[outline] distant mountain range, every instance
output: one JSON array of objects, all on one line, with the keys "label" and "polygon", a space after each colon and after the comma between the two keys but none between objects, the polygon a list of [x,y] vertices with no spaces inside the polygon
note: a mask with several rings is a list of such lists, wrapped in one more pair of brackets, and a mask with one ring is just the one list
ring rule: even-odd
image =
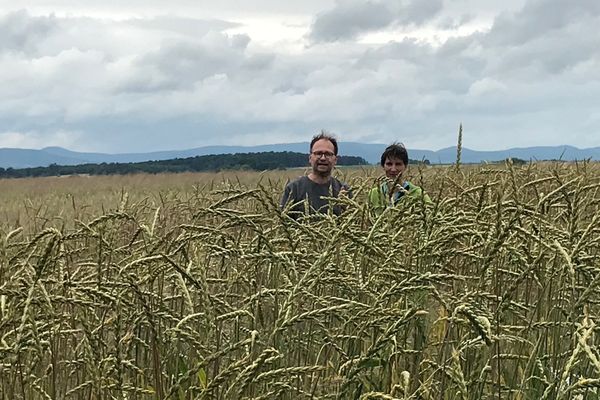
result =
[{"label": "distant mountain range", "polygon": [[[308,142],[296,143],[278,144],[255,146],[208,146],[185,150],[164,151],[145,153],[134,153],[112,154],[76,152],[59,147],[48,147],[38,150],[28,149],[0,148],[0,168],[22,168],[47,166],[51,164],[66,165],[74,165],[88,163],[115,163],[138,162],[190,157],[213,154],[226,154],[273,151],[277,152],[288,151],[308,153]],[[503,160],[509,157],[527,160],[549,160],[553,159],[572,160],[579,160],[590,159],[600,161],[600,147],[582,149],[566,146],[545,146],[521,148],[514,148],[496,151],[479,151],[463,148],[461,159],[462,163],[477,163]],[[340,154],[362,157],[370,163],[378,163],[386,144],[372,144],[352,142],[340,142]],[[409,149],[409,157],[414,160],[428,159],[432,164],[442,164],[453,163],[456,159],[456,147],[449,147],[437,151]]]}]

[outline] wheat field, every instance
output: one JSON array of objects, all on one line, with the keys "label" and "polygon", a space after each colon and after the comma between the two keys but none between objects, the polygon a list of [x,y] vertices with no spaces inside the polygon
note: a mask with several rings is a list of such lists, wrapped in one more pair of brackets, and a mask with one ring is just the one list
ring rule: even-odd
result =
[{"label": "wheat field", "polygon": [[600,291],[600,164],[585,162],[515,165],[411,168],[411,181],[427,190],[434,204],[408,199],[374,219],[364,201],[379,172],[375,169],[345,169],[340,171],[353,188],[354,198],[336,200],[346,205],[344,215],[297,223],[282,213],[277,202],[286,180],[302,171],[109,177],[79,177],[0,180],[0,399],[594,399],[600,395],[600,354],[598,330]]}]

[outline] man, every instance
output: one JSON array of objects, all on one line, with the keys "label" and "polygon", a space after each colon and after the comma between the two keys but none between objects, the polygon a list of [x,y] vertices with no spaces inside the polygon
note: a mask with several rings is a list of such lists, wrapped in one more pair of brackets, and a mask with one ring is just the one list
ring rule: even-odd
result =
[{"label": "man", "polygon": [[402,179],[402,176],[408,166],[409,160],[406,148],[402,144],[394,143],[387,147],[381,156],[380,162],[385,174],[385,181],[381,184],[371,189],[368,195],[368,201],[369,205],[376,215],[380,215],[386,207],[395,205],[405,196],[415,198],[424,197],[425,202],[431,203],[431,199],[422,190],[419,186],[414,185],[408,181]]},{"label": "man", "polygon": [[[350,196],[349,187],[330,175],[337,162],[338,148],[337,139],[323,131],[321,133],[313,137],[310,146],[309,162],[312,170],[307,176],[303,176],[287,184],[281,199],[281,206],[283,210],[288,204],[292,203],[289,215],[293,218],[297,218],[303,214],[328,213],[331,204],[323,197],[338,197],[342,195]],[[330,208],[335,215],[340,215],[343,209],[339,204]]]}]

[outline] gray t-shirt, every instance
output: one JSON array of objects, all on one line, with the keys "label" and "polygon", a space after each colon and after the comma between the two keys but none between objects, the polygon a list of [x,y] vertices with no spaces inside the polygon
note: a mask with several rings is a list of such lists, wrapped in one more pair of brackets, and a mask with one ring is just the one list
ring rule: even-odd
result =
[{"label": "gray t-shirt", "polygon": [[[284,209],[289,202],[295,205],[291,208],[289,215],[296,219],[300,214],[305,214],[305,205],[303,200],[308,199],[309,214],[320,213],[327,213],[329,209],[329,202],[322,197],[338,197],[339,193],[342,188],[349,189],[348,186],[339,181],[338,179],[331,177],[329,182],[324,184],[315,183],[306,176],[303,176],[293,181],[289,182],[286,186],[281,199],[281,207]],[[342,211],[342,207],[338,205],[333,205],[332,210],[335,215],[340,215]],[[349,197],[352,194],[348,193]]]}]

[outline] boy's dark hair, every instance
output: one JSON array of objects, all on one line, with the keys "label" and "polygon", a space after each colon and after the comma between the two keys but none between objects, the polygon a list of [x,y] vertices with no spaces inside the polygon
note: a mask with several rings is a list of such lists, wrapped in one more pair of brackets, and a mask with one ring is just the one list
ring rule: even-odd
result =
[{"label": "boy's dark hair", "polygon": [[334,153],[337,157],[338,151],[338,146],[336,138],[325,130],[321,130],[321,132],[313,137],[310,143],[310,151],[312,154],[312,150],[315,143],[319,140],[324,139],[329,141],[333,144],[334,148]]},{"label": "boy's dark hair", "polygon": [[408,166],[409,160],[407,151],[404,145],[401,143],[394,142],[386,148],[381,156],[381,160],[380,163],[382,167],[385,165],[386,159],[399,159],[403,162],[405,166]]}]

